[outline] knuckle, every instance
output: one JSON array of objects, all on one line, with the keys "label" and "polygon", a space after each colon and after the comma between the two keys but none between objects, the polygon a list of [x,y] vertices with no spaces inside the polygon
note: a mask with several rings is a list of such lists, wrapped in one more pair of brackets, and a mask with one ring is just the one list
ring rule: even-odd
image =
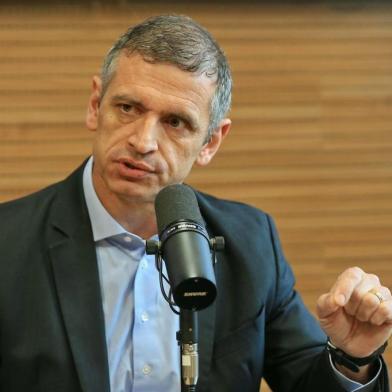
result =
[{"label": "knuckle", "polygon": [[384,291],[384,293],[387,297],[391,297],[391,292],[389,288],[387,287],[382,286],[384,287],[380,288]]},{"label": "knuckle", "polygon": [[373,317],[374,323],[380,326],[381,325],[387,320],[390,318],[390,312],[387,306],[384,306],[384,304],[381,304],[375,312]]},{"label": "knuckle", "polygon": [[360,268],[356,266],[355,267],[351,267],[347,269],[347,273],[350,277],[355,278],[360,278],[362,276],[363,272],[364,271]]},{"label": "knuckle", "polygon": [[378,276],[374,274],[367,274],[369,279],[376,283],[377,284],[381,283],[380,282],[380,280]]},{"label": "knuckle", "polygon": [[385,318],[389,317],[390,313],[390,305],[384,302],[383,303],[379,305],[379,312],[381,316]]},{"label": "knuckle", "polygon": [[365,306],[370,306],[374,307],[374,306],[379,304],[379,300],[373,294],[369,293],[368,293],[364,296],[363,300],[363,304],[364,302]]}]

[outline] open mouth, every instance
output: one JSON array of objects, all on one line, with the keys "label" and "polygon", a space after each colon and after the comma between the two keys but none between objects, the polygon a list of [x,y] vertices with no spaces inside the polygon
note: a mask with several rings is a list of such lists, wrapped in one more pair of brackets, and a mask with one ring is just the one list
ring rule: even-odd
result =
[{"label": "open mouth", "polygon": [[121,158],[117,161],[122,165],[124,171],[126,171],[127,175],[131,175],[131,176],[135,175],[140,177],[144,174],[145,175],[154,171],[153,168],[143,162],[135,162],[131,159]]},{"label": "open mouth", "polygon": [[141,178],[153,172],[152,171],[147,165],[132,162],[132,160],[124,159],[123,159],[118,162],[122,165],[123,175],[127,177],[137,178]]}]

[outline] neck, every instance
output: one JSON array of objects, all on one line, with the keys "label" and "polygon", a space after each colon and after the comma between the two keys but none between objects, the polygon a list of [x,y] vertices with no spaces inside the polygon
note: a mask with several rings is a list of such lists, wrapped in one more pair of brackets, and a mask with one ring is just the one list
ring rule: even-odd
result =
[{"label": "neck", "polygon": [[119,224],[120,224],[128,231],[139,236],[144,239],[148,239],[149,238],[157,233],[157,227],[154,207],[153,203],[147,203],[133,202],[128,200],[126,201],[119,200],[118,198],[114,198],[108,202],[108,200],[100,200],[106,209]]},{"label": "neck", "polygon": [[117,222],[119,222],[126,230],[139,236],[144,239],[147,239],[156,234],[157,234],[157,226],[154,205],[151,203],[134,203],[129,201],[125,203],[120,203],[109,209],[104,203],[105,207]]},{"label": "neck", "polygon": [[123,227],[128,231],[139,236],[144,239],[148,239],[157,233],[157,225],[154,204],[154,200],[143,200],[142,198],[135,196],[134,198],[118,195],[95,181],[93,176],[93,182],[96,193],[102,204],[111,216]]}]

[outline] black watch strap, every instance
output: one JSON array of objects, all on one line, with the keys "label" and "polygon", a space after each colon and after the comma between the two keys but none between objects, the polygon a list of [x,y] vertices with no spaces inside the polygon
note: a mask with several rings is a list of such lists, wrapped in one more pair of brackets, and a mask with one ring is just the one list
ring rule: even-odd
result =
[{"label": "black watch strap", "polygon": [[331,343],[329,339],[328,339],[326,347],[332,358],[334,362],[347,368],[354,372],[359,372],[359,367],[370,364],[377,360],[380,356],[385,350],[389,342],[386,342],[378,349],[370,355],[366,357],[355,357],[351,356],[335,346]]}]

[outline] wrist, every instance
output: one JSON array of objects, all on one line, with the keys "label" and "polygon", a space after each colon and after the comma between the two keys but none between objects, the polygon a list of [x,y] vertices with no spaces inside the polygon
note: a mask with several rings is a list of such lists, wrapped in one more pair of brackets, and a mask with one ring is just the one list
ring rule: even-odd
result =
[{"label": "wrist", "polygon": [[376,373],[377,366],[373,364],[359,367],[359,371],[358,372],[354,372],[347,368],[343,366],[336,363],[332,360],[335,367],[341,374],[350,380],[353,381],[357,382],[364,385],[368,383],[373,378]]},{"label": "wrist", "polygon": [[355,357],[348,354],[341,349],[337,347],[328,339],[326,348],[335,364],[340,367],[344,367],[354,373],[364,372],[368,370],[366,367],[371,365],[379,359],[380,355],[384,352],[387,345],[387,341],[378,349],[368,356],[364,357]]}]

